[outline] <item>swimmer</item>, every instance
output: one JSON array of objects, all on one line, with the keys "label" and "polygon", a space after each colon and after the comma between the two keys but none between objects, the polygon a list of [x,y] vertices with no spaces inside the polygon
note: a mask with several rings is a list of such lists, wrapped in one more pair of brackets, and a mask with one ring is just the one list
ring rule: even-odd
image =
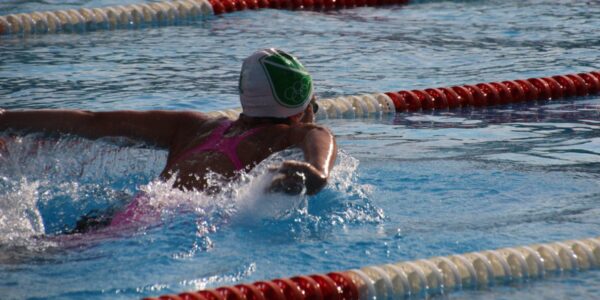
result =
[{"label": "swimmer", "polygon": [[10,129],[28,133],[35,132],[71,134],[91,139],[120,136],[135,139],[156,147],[169,150],[166,165],[160,175],[161,180],[174,179],[174,188],[210,192],[219,191],[219,186],[210,186],[206,178],[207,173],[213,172],[231,180],[241,171],[248,171],[272,154],[295,146],[303,152],[304,160],[287,160],[273,170],[277,173],[268,187],[270,192],[281,192],[289,194],[299,194],[305,189],[307,195],[315,195],[325,186],[336,158],[337,147],[334,137],[329,130],[314,123],[314,115],[318,108],[315,99],[311,76],[297,58],[281,50],[271,48],[257,51],[243,61],[238,84],[242,111],[238,119],[211,118],[201,112],[189,111],[116,111],[96,112],[77,110],[0,110],[0,132]]}]

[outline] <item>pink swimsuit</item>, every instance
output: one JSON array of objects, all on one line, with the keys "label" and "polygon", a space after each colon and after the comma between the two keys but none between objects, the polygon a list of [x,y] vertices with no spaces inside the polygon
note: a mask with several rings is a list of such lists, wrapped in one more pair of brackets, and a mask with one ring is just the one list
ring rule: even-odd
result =
[{"label": "pink swimsuit", "polygon": [[188,158],[193,155],[198,153],[212,151],[221,153],[227,156],[233,164],[236,171],[243,170],[246,166],[242,163],[237,155],[237,147],[243,140],[261,130],[264,127],[257,127],[249,130],[238,136],[225,137],[225,133],[230,129],[233,124],[233,122],[229,120],[222,120],[219,124],[204,141],[203,143],[184,152],[175,159],[171,165]]},{"label": "pink swimsuit", "polygon": [[[170,165],[172,165],[188,158],[193,155],[198,153],[212,151],[221,153],[227,156],[233,164],[236,171],[246,168],[237,155],[237,147],[246,138],[260,131],[264,127],[257,127],[249,130],[238,136],[225,137],[225,133],[231,128],[233,122],[229,120],[222,120],[219,124],[204,141],[204,142],[184,152],[175,159]],[[157,223],[160,219],[160,215],[155,208],[150,207],[147,197],[141,192],[127,205],[125,209],[116,213],[111,221],[110,226],[122,226],[134,223]]]}]

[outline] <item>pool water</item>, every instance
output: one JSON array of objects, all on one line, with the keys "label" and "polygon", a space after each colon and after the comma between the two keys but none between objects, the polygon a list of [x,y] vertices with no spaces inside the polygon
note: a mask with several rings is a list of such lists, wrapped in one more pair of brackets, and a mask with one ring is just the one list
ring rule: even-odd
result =
[{"label": "pool water", "polygon": [[[166,153],[129,140],[111,139],[88,141],[74,137],[29,135],[19,138],[5,132],[8,152],[0,155],[0,292],[5,299],[130,299],[273,278],[351,269],[363,266],[520,245],[596,236],[600,230],[600,184],[600,96],[470,109],[371,116],[363,119],[328,119],[319,121],[335,133],[340,151],[329,186],[313,198],[264,194],[270,174],[265,169],[283,159],[297,157],[298,151],[287,151],[268,160],[238,182],[224,183],[224,192],[216,196],[175,191],[154,179],[164,165]],[[417,1],[409,5],[319,12],[262,10],[235,12],[186,25],[129,30],[0,38],[0,108],[23,108],[215,110],[237,107],[237,79],[242,59],[259,48],[276,47],[295,53],[312,73],[318,97],[328,97],[586,72],[599,69],[600,7],[581,1]],[[535,299],[594,298],[600,291],[598,270],[581,273],[556,275],[543,280],[524,280],[518,284],[437,296],[464,299]],[[78,217],[91,211],[122,205],[142,190],[163,213],[160,224],[126,232],[65,238],[60,233],[73,227]],[[0,14],[114,5],[139,1],[11,1],[0,3]]]}]

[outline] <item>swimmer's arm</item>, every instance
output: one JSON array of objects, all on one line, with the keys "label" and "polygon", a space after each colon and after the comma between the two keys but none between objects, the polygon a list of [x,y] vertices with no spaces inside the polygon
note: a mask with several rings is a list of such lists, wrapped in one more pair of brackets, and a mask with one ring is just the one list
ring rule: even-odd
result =
[{"label": "swimmer's arm", "polygon": [[311,125],[300,128],[292,129],[291,140],[292,144],[296,145],[303,151],[305,161],[285,161],[279,169],[279,173],[272,184],[272,190],[275,190],[293,193],[298,179],[295,174],[300,173],[304,175],[305,179],[306,194],[313,195],[318,193],[326,184],[336,159],[337,151],[337,146],[334,137],[329,130],[319,126]]},{"label": "swimmer's arm", "polygon": [[208,119],[204,114],[193,112],[159,111],[120,111],[96,112],[77,110],[31,110],[15,111],[10,110],[0,113],[0,131],[8,129],[30,132],[40,132],[73,134],[92,139],[111,136],[127,137],[140,140],[164,148],[169,147],[176,136],[187,130],[203,123]]}]

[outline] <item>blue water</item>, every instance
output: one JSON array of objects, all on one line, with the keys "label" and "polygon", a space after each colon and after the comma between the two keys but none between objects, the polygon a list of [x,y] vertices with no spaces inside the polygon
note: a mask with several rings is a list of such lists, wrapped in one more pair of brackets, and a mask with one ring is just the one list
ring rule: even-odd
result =
[{"label": "blue water", "polygon": [[[217,196],[171,191],[168,184],[153,181],[165,162],[165,153],[125,140],[86,141],[73,137],[26,136],[20,139],[0,133],[8,142],[9,155],[0,156],[0,291],[3,299],[129,299],[280,277],[348,269],[369,265],[542,242],[597,236],[600,229],[598,202],[600,198],[600,96],[476,109],[399,114],[361,119],[322,120],[335,134],[341,151],[329,186],[316,197],[269,196],[262,193],[269,164],[299,154],[293,151],[270,159],[241,181],[226,185],[225,192]],[[599,69],[600,8],[591,1],[422,1],[401,7],[365,8],[327,12],[249,11],[214,17],[189,25],[131,30],[0,38],[0,107],[11,109],[23,108],[134,109],[191,109],[205,111],[237,107],[237,78],[242,59],[258,48],[279,47],[298,55],[313,75],[318,96],[325,97],[575,73]],[[124,203],[139,191],[146,191],[162,213],[162,224],[130,232],[61,241],[57,233],[72,227],[80,214]],[[595,298],[598,292],[599,271],[522,282],[518,285],[450,294],[453,299],[534,299]],[[79,1],[9,2],[0,3],[0,14],[118,4],[109,0]]]}]

